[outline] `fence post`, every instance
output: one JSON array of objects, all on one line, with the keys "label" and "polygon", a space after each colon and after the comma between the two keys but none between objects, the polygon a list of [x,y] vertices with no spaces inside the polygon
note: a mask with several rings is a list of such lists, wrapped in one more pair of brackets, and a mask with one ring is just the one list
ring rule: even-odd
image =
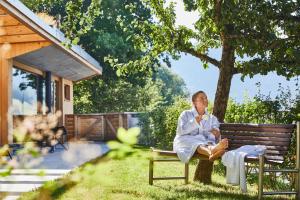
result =
[{"label": "fence post", "polygon": [[123,118],[122,114],[119,114],[119,127],[117,128],[123,127]]}]

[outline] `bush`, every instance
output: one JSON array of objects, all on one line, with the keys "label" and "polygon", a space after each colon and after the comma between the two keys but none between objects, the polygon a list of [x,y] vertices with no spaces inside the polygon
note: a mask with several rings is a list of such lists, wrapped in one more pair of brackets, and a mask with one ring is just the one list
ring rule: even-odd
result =
[{"label": "bush", "polygon": [[191,104],[186,98],[182,97],[176,97],[173,104],[169,105],[170,106],[161,105],[155,108],[151,111],[143,114],[140,119],[140,125],[142,128],[142,134],[139,139],[139,143],[150,146],[154,146],[160,148],[168,149],[172,149],[173,140],[176,134],[177,122],[180,114],[183,111],[191,108]]},{"label": "bush", "polygon": [[285,89],[279,84],[278,95],[273,99],[268,95],[257,94],[252,101],[247,97],[243,103],[238,103],[231,99],[229,101],[224,121],[229,123],[265,123],[288,124],[292,123],[295,121],[300,121],[300,115],[299,117],[300,109],[300,91],[293,97],[289,88]]}]

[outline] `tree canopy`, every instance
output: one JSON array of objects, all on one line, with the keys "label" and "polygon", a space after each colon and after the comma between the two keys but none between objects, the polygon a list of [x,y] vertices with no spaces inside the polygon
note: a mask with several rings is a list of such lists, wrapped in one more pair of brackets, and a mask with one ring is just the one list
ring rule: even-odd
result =
[{"label": "tree canopy", "polygon": [[[157,58],[153,58],[143,70],[133,70],[133,72],[124,76],[117,76],[116,69],[103,60],[105,57],[110,56],[116,57],[120,62],[128,62],[145,55],[143,51],[135,47],[133,41],[129,39],[134,35],[141,35],[140,28],[131,25],[136,18],[142,21],[150,21],[151,17],[150,10],[139,1],[133,0],[102,0],[97,6],[94,1],[89,0],[73,1],[67,0],[49,1],[24,0],[23,2],[35,12],[45,12],[52,16],[56,16],[60,15],[62,20],[62,30],[73,43],[78,43],[100,63],[103,68],[103,74],[88,80],[80,81],[74,85],[74,107],[76,113],[116,112],[133,111],[145,111],[158,104],[171,104],[175,96],[186,96],[185,87],[183,80],[165,68],[158,68],[159,63]],[[82,15],[89,16],[89,20],[84,23],[80,22]],[[99,10],[98,14],[87,13],[92,8]],[[126,28],[119,26],[120,18]],[[68,26],[73,26],[73,32],[68,31]],[[129,9],[128,5],[135,4],[135,6]]]},{"label": "tree canopy", "polygon": [[[213,65],[219,69],[219,78],[215,98],[213,112],[222,122],[224,118],[230,90],[230,86],[233,75],[242,73],[242,77],[249,75],[251,77],[258,73],[262,74],[266,74],[271,71],[276,71],[278,75],[282,75],[289,78],[300,74],[300,39],[300,9],[299,1],[285,0],[264,1],[238,0],[183,0],[186,11],[198,11],[199,17],[192,30],[184,26],[176,26],[175,2],[169,2],[168,4],[163,0],[142,0],[145,6],[150,10],[153,17],[151,22],[138,19],[133,20],[130,25],[126,26],[121,18],[119,22],[120,27],[126,28],[132,26],[138,27],[141,34],[136,34],[130,37],[136,47],[146,54],[142,57],[125,63],[111,57],[108,59],[110,63],[118,67],[122,73],[129,73],[136,70],[143,70],[150,60],[165,55],[170,55],[174,58],[178,58],[181,51],[192,55],[198,58],[204,63],[203,67],[207,68],[209,64]],[[222,48],[222,53],[221,58],[214,58],[209,55],[209,50]],[[134,8],[136,4],[129,4],[128,9]]]},{"label": "tree canopy", "polygon": [[90,31],[92,27],[96,17],[100,15],[100,8],[101,0],[22,0],[22,2],[34,12],[41,12],[49,14],[56,17],[61,23],[61,28],[64,33],[69,41],[64,45],[78,44],[80,37]]}]

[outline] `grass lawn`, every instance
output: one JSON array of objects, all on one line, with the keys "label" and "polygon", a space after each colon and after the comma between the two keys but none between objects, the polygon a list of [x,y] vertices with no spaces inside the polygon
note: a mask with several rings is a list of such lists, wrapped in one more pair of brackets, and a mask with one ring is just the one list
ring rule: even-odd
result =
[{"label": "grass lawn", "polygon": [[[92,200],[119,199],[125,200],[144,199],[173,199],[223,199],[257,199],[257,185],[252,186],[248,185],[248,193],[244,194],[240,192],[239,187],[225,184],[225,177],[213,173],[213,185],[205,185],[198,183],[192,181],[195,168],[195,164],[190,165],[190,184],[184,186],[184,180],[155,181],[153,186],[148,185],[148,159],[130,157],[124,160],[111,160],[107,158],[101,158],[89,163],[76,170],[71,174],[57,181],[48,182],[45,187],[33,192],[26,193],[21,196],[21,200],[37,199],[41,200],[48,199]],[[175,176],[183,175],[184,165],[180,163],[158,163],[155,167],[154,176],[169,175]],[[284,199],[280,197],[275,198],[271,196],[265,199]]]}]

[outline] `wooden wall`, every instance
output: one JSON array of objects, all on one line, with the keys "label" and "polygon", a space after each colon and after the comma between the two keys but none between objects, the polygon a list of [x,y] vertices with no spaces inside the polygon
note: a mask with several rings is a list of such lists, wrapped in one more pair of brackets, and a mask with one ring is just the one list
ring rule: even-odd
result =
[{"label": "wooden wall", "polygon": [[0,99],[0,145],[7,144],[9,139],[9,135],[10,137],[12,133],[12,117],[9,113],[9,109],[11,105],[11,86],[12,66],[12,59],[5,59],[1,54],[0,57],[0,92],[1,90]]}]

